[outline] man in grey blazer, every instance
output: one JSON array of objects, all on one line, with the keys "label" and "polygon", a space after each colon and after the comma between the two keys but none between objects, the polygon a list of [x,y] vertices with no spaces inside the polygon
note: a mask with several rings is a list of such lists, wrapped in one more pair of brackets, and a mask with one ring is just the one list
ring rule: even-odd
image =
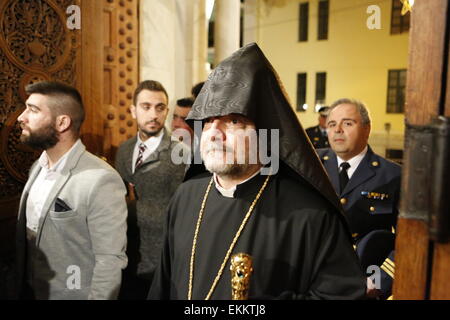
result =
[{"label": "man in grey blazer", "polygon": [[45,150],[32,167],[20,201],[17,228],[17,241],[16,245],[18,298],[27,299],[116,299],[121,285],[121,270],[127,266],[126,245],[127,211],[125,199],[126,190],[118,173],[104,161],[87,152],[79,137],[79,129],[85,117],[81,97],[75,88],[57,82],[41,82],[26,87],[29,97],[26,102],[26,109],[18,118],[22,130],[21,141],[32,147]]},{"label": "man in grey blazer", "polygon": [[129,264],[124,274],[124,281],[120,297],[124,299],[146,299],[156,265],[160,257],[163,237],[163,225],[165,220],[166,208],[172,196],[183,180],[186,166],[178,156],[189,155],[189,150],[178,141],[173,141],[164,126],[165,121],[168,114],[168,95],[161,83],[153,80],[147,80],[140,83],[134,93],[133,104],[130,109],[133,117],[137,121],[138,131],[136,136],[126,141],[120,146],[116,155],[116,168],[131,191],[133,189],[136,200],[130,206],[128,224],[128,243],[127,254],[129,258]]}]

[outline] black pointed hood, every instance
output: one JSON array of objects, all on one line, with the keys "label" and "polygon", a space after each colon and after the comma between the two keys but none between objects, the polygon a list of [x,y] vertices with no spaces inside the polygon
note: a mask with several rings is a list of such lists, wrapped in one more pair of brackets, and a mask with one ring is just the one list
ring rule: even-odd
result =
[{"label": "black pointed hood", "polygon": [[340,208],[337,196],[315,151],[291,106],[280,80],[274,69],[257,44],[251,43],[241,48],[228,58],[222,61],[209,76],[195,102],[187,118],[189,120],[203,120],[210,117],[228,115],[234,113],[241,114],[254,121],[257,129],[279,129],[279,151],[280,169],[282,162],[306,181],[332,203],[335,207]]}]

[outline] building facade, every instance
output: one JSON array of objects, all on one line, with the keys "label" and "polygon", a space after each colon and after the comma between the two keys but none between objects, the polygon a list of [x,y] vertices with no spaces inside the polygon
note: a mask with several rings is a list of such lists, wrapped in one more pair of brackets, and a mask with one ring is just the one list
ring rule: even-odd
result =
[{"label": "building facade", "polygon": [[245,19],[252,21],[252,25],[245,29],[247,38],[257,42],[264,51],[280,75],[298,117],[304,127],[316,125],[318,105],[328,105],[341,97],[350,97],[363,101],[371,111],[372,123],[371,146],[383,156],[388,149],[403,150],[404,114],[404,102],[408,57],[409,13],[401,16],[402,4],[400,0],[380,0],[376,1],[360,0],[260,0],[257,1],[245,1],[252,5],[252,11],[247,7]]}]

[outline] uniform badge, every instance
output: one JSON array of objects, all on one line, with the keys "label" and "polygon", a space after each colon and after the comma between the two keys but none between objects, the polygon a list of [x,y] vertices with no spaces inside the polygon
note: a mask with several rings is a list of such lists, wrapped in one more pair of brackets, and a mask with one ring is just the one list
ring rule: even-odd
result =
[{"label": "uniform badge", "polygon": [[389,198],[389,194],[374,192],[365,191],[361,191],[361,196],[363,196],[369,199],[382,200],[387,199]]}]

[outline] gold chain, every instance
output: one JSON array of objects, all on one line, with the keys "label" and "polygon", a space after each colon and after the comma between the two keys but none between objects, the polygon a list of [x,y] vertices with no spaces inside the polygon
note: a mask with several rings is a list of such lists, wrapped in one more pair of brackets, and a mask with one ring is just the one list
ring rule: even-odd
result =
[{"label": "gold chain", "polygon": [[[220,279],[226,264],[237,241],[240,235],[252,213],[253,209],[265,188],[270,178],[270,173],[266,179],[252,203],[237,232],[229,248],[223,261],[216,277],[205,299],[205,300],[209,300],[217,284]],[[207,198],[211,188],[213,181],[213,177],[212,177],[208,186],[202,202],[201,206],[194,236],[191,254],[190,265],[189,283],[188,294],[188,300],[192,300],[192,293],[194,273],[194,263],[196,248],[197,239],[200,226]]]}]

